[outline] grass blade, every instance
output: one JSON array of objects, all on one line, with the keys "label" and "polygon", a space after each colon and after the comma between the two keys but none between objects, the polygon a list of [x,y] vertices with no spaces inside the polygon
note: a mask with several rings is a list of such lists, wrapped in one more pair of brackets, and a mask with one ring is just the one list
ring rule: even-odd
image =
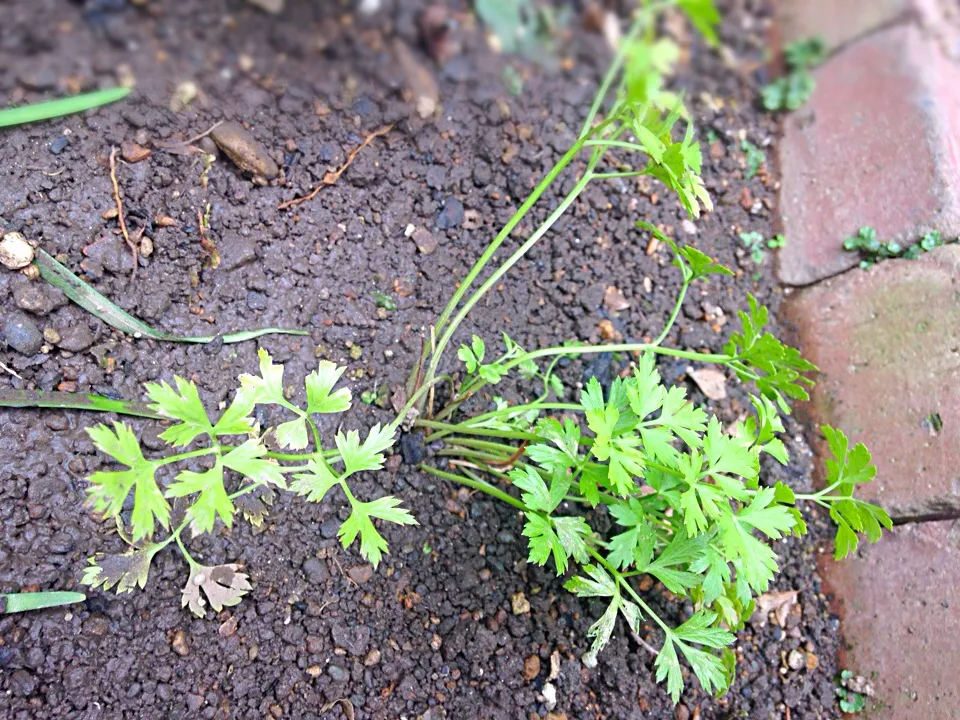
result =
[{"label": "grass blade", "polygon": [[[177,336],[151,327],[126,312],[82,280],[46,252],[38,248],[36,252],[35,261],[42,278],[59,289],[74,302],[109,325],[136,338],[145,337],[162,341],[193,343],[209,343],[216,339],[217,335],[203,336]],[[224,344],[240,342],[269,334],[308,335],[307,331],[275,328],[267,328],[229,333],[221,335]]]},{"label": "grass blade", "polygon": [[39,592],[15,593],[0,595],[0,614],[5,614],[54,607],[81,602],[87,599],[85,595],[77,592],[57,591],[44,591]]},{"label": "grass blade", "polygon": [[94,394],[82,394],[56,391],[0,389],[0,407],[21,408],[49,408],[81,410],[103,412],[113,412],[123,415],[155,419],[167,419],[151,410],[146,403],[131,401],[117,400]]},{"label": "grass blade", "polygon": [[50,119],[79,112],[111,103],[123,98],[130,92],[129,88],[119,87],[91,92],[51,101],[37,103],[20,107],[0,109],[0,127],[4,127]]}]

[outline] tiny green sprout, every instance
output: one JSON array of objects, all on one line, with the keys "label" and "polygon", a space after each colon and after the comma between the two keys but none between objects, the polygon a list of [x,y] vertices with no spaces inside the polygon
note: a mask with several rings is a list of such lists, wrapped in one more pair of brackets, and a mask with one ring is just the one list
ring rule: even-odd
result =
[{"label": "tiny green sprout", "polygon": [[836,680],[836,686],[835,690],[840,708],[844,713],[853,714],[857,714],[863,711],[866,705],[866,699],[863,693],[851,689],[846,685],[855,681],[855,674],[851,671],[845,669],[841,671],[839,679]]},{"label": "tiny green sprout", "polygon": [[524,83],[523,79],[519,73],[513,66],[508,64],[503,69],[502,77],[506,88],[509,93],[518,97],[523,91]]},{"label": "tiny green sprout", "polygon": [[787,69],[785,75],[770,83],[761,90],[761,96],[765,109],[772,111],[795,110],[805,103],[814,89],[815,82],[810,70],[824,60],[825,54],[825,46],[821,38],[807,38],[787,44],[784,53]]},{"label": "tiny green sprout", "polygon": [[786,246],[786,237],[782,234],[777,234],[767,240],[767,247],[770,249],[780,249]]},{"label": "tiny green sprout", "polygon": [[764,238],[762,234],[756,231],[740,232],[739,237],[745,247],[748,251],[753,262],[758,265],[763,263],[765,254],[764,247]]},{"label": "tiny green sprout", "polygon": [[905,245],[895,240],[885,241],[880,240],[875,229],[870,226],[862,226],[854,236],[850,236],[844,239],[843,244],[844,249],[851,252],[857,252],[861,255],[860,268],[867,268],[882,260],[897,258],[910,259],[916,259],[939,246],[957,242],[957,238],[951,241],[945,241],[939,231],[935,230],[928,231],[916,242]]},{"label": "tiny green sprout", "polygon": [[747,166],[745,179],[751,179],[757,172],[761,165],[766,164],[766,157],[765,152],[745,138],[741,142],[741,148],[744,153]]},{"label": "tiny green sprout", "polygon": [[377,393],[377,388],[376,383],[373,388],[368,389],[361,392],[360,397],[361,402],[368,405],[374,404],[376,401],[378,396]]},{"label": "tiny green sprout", "polygon": [[388,311],[394,311],[396,308],[396,304],[390,295],[382,293],[378,290],[373,290],[373,296],[375,303],[378,308],[382,308]]},{"label": "tiny green sprout", "polygon": [[425,541],[422,546],[422,553],[426,555],[430,554],[433,550],[432,546],[430,545],[429,541]]}]

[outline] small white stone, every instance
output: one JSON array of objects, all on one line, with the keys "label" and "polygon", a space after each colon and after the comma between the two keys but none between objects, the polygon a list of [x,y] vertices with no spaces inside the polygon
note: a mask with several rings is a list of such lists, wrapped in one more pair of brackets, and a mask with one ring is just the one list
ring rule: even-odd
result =
[{"label": "small white stone", "polygon": [[5,234],[0,242],[0,262],[6,267],[13,270],[21,269],[29,265],[32,261],[34,257],[34,250],[20,232],[10,232]]},{"label": "small white stone", "polygon": [[555,687],[551,682],[545,683],[541,692],[546,710],[550,712],[557,706],[557,692]]},{"label": "small white stone", "polygon": [[412,236],[416,229],[414,224],[410,223],[406,227],[404,231],[404,236],[408,238]]}]

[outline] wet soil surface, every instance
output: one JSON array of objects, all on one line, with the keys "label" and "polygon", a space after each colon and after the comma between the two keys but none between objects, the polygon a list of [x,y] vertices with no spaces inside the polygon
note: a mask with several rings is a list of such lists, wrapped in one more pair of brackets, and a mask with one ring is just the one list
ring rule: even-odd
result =
[{"label": "wet soil surface", "polygon": [[[0,28],[0,104],[137,79],[128,100],[81,116],[3,131],[0,137],[0,224],[24,232],[130,312],[168,331],[203,334],[266,325],[308,328],[310,338],[272,336],[261,340],[296,384],[323,357],[346,364],[354,393],[401,384],[419,351],[421,334],[485,244],[574,137],[608,57],[602,38],[576,28],[553,70],[493,55],[466,14],[460,16],[462,50],[438,65],[418,42],[416,2],[386,2],[380,14],[365,19],[327,2],[295,2],[276,18],[243,3],[20,0],[4,3]],[[358,718],[532,718],[548,716],[541,693],[555,652],[560,661],[554,718],[836,717],[833,687],[839,621],[828,613],[814,561],[827,542],[817,515],[808,538],[777,543],[784,567],[776,588],[799,590],[799,606],[785,624],[752,622],[738,636],[739,676],[725,699],[713,700],[691,686],[676,711],[653,681],[652,657],[619,628],[594,670],[581,666],[585,631],[603,608],[570,596],[551,572],[527,565],[520,521],[513,509],[391,462],[390,471],[366,478],[356,488],[365,498],[393,492],[416,514],[419,527],[385,529],[392,551],[376,572],[335,541],[344,510],[337,498],[315,505],[281,496],[261,529],[241,521],[190,544],[202,562],[241,562],[255,587],[238,607],[198,620],[179,606],[187,566],[169,549],[156,557],[147,590],[119,596],[94,590],[82,606],[0,618],[0,715],[6,718],[345,718],[348,698]],[[741,137],[763,146],[775,133],[775,123],[754,109],[766,8],[738,3],[727,9],[721,52],[692,47],[678,74],[706,143],[704,175],[717,210],[691,225],[659,187],[624,183],[593,186],[463,327],[495,344],[501,328],[527,347],[618,333],[630,340],[655,334],[673,301],[677,279],[664,248],[650,248],[632,222],[642,216],[738,269],[738,275],[698,287],[685,302],[672,345],[718,350],[749,290],[775,310],[780,300],[769,257],[758,267],[742,252],[737,231],[771,232],[776,180],[769,170],[746,180]],[[45,287],[5,271],[0,277],[4,340],[0,360],[22,377],[0,375],[3,386],[71,389],[139,399],[141,382],[181,375],[194,379],[210,408],[231,397],[239,373],[255,369],[256,342],[207,346],[163,344],[123,337]],[[82,430],[95,416],[59,411],[1,411],[0,416],[0,589],[75,588],[89,554],[122,548],[117,535],[83,510],[84,476],[104,463]],[[222,155],[205,174],[199,156],[164,152],[119,166],[118,177],[134,229],[146,224],[154,249],[131,282],[131,259],[107,211],[113,206],[107,161],[111,147],[196,135],[221,119],[243,122],[283,170],[287,184],[255,184]],[[442,112],[423,121],[404,96],[405,76],[392,55],[398,37],[438,84]],[[279,212],[276,205],[310,189],[370,132],[391,122],[395,128],[369,145],[336,183],[296,208]],[[667,361],[660,370],[730,421],[745,412],[745,393],[730,379],[728,400],[708,402],[687,376],[687,364]],[[767,467],[766,480],[810,486],[810,462],[800,427],[788,425],[793,464]],[[562,371],[570,387],[589,373],[614,374],[624,361],[605,357],[572,363]],[[205,213],[222,261],[216,269],[205,268],[197,215]],[[647,598],[668,619],[679,621],[689,609],[655,585]],[[358,404],[344,421],[349,428],[391,420],[389,410]],[[788,669],[785,657],[797,647],[817,655],[817,668]],[[198,95],[179,113],[169,110],[171,98],[189,80]],[[533,214],[542,219],[573,180],[564,177]],[[507,91],[502,69],[511,62],[525,82],[519,96]],[[608,286],[619,288],[630,307],[614,311],[603,300]],[[530,600],[530,613],[512,615],[510,596],[520,591]],[[158,429],[147,421],[133,423],[149,447]],[[392,296],[396,309],[377,309],[377,292]],[[514,385],[502,389],[516,399],[536,389]],[[60,336],[52,345],[37,336],[46,329]],[[658,645],[653,627],[640,634]]]}]

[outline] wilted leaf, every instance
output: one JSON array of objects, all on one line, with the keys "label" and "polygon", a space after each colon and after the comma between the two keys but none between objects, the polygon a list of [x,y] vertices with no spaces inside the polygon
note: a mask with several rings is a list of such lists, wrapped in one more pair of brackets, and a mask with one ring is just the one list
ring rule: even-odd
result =
[{"label": "wilted leaf", "polygon": [[116,586],[115,593],[120,594],[132,591],[136,585],[143,589],[147,581],[151,562],[156,553],[164,546],[160,544],[150,544],[145,547],[120,554],[99,554],[88,559],[89,564],[84,570],[81,583],[94,588],[101,587],[106,591]]},{"label": "wilted leaf", "polygon": [[790,613],[793,606],[797,604],[798,593],[795,589],[791,591],[762,593],[756,599],[757,610],[761,614],[764,625],[770,612],[773,612],[777,623],[780,627],[784,627],[786,620]]},{"label": "wilted leaf", "polygon": [[[225,564],[215,566],[191,565],[191,576],[182,591],[182,607],[188,606],[197,617],[203,617],[208,601],[211,608],[219,613],[223,608],[237,605],[248,590],[252,589],[246,574],[238,572],[242,566],[238,564]],[[201,595],[202,588],[206,601]]]},{"label": "wilted leaf", "polygon": [[276,493],[270,487],[260,487],[252,491],[239,496],[234,501],[235,506],[242,512],[244,518],[255,527],[259,528],[274,503]]}]

